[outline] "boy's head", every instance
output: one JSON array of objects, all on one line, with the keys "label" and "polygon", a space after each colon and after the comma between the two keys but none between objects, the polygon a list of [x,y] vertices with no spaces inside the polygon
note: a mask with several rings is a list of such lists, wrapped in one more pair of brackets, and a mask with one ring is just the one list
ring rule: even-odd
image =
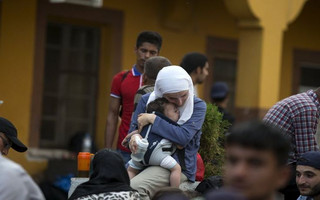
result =
[{"label": "boy's head", "polygon": [[144,65],[145,61],[152,57],[157,56],[158,56],[161,48],[162,42],[162,38],[159,33],[151,31],[144,31],[139,34],[137,38],[135,49],[136,57],[136,64],[137,70],[141,73],[145,72],[144,71]]},{"label": "boy's head", "polygon": [[145,85],[149,85],[154,84],[157,77],[158,72],[164,67],[172,65],[171,64],[171,63],[167,58],[160,56],[150,57],[145,63],[144,68],[144,73],[143,75],[144,79],[144,83]]},{"label": "boy's head", "polygon": [[217,82],[213,84],[211,88],[211,98],[213,103],[217,103],[218,104],[222,102],[227,98],[229,91],[229,89],[227,83],[223,82]]},{"label": "boy's head", "polygon": [[246,196],[249,200],[254,199],[268,199],[268,197],[272,196],[276,190],[285,185],[290,175],[290,170],[286,165],[290,148],[289,140],[276,128],[264,124],[258,121],[254,121],[237,125],[232,129],[231,133],[226,136],[226,152],[225,175],[225,181],[226,185],[238,190]]},{"label": "boy's head", "polygon": [[149,103],[147,107],[147,112],[150,113],[155,112],[153,111],[163,114],[170,119],[175,122],[176,122],[179,120],[180,114],[179,109],[174,104],[169,102],[166,98],[162,97],[163,98],[159,98]]},{"label": "boy's head", "polygon": [[185,69],[187,73],[191,75],[194,84],[199,84],[203,83],[208,74],[209,66],[208,60],[206,56],[204,54],[196,52],[192,52],[187,54],[183,57],[183,58],[180,64],[181,67]]},{"label": "boy's head", "polygon": [[136,48],[139,48],[145,42],[155,45],[157,47],[158,51],[160,51],[162,44],[162,38],[160,34],[156,32],[152,31],[144,31],[140,33],[139,34],[137,38],[136,44]]},{"label": "boy's head", "polygon": [[303,154],[300,157],[297,161],[296,174],[296,183],[301,195],[313,197],[315,199],[320,196],[320,152],[318,151],[311,151]]}]

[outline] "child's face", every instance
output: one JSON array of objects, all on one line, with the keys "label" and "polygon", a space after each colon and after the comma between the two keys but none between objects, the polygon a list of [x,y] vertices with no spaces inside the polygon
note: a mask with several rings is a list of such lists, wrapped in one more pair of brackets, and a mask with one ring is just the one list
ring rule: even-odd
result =
[{"label": "child's face", "polygon": [[176,122],[178,121],[180,117],[180,113],[178,108],[173,104],[171,103],[169,103],[165,105],[164,115],[173,121]]}]

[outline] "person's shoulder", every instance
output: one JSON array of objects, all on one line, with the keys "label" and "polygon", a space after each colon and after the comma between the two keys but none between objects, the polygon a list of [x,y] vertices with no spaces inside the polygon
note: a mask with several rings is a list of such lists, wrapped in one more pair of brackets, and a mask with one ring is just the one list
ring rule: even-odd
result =
[{"label": "person's shoulder", "polygon": [[15,162],[3,157],[1,157],[0,160],[1,160],[0,165],[1,169],[2,169],[0,173],[1,174],[0,176],[5,176],[9,178],[17,177],[21,175],[22,174],[26,173],[22,166]]},{"label": "person's shoulder", "polygon": [[198,97],[194,96],[194,104],[195,106],[206,107],[206,102]]},{"label": "person's shoulder", "polygon": [[146,93],[148,94],[144,94],[141,98],[144,100],[148,100],[151,93]]}]

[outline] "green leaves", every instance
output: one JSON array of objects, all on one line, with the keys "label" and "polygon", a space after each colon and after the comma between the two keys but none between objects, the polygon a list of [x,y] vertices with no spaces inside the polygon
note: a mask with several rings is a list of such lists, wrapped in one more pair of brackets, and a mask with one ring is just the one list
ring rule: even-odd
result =
[{"label": "green leaves", "polygon": [[218,107],[209,103],[207,105],[207,109],[206,113],[205,120],[202,127],[202,134],[200,142],[200,147],[199,152],[204,162],[205,166],[205,178],[210,176],[217,175],[222,175],[222,169],[224,158],[224,149],[223,145],[224,141],[224,135],[228,128],[231,124],[227,121],[222,119],[223,114],[218,111]]}]

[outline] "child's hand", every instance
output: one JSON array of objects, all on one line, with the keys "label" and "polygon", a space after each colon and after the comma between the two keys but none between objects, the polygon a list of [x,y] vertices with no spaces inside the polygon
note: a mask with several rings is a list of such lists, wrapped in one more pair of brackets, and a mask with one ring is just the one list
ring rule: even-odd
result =
[{"label": "child's hand", "polygon": [[152,124],[153,124],[156,117],[156,115],[154,114],[146,113],[142,113],[138,115],[138,127],[139,133],[141,132],[142,128],[146,125],[151,123]]},{"label": "child's hand", "polygon": [[132,135],[134,134],[138,134],[138,130],[135,130],[133,131],[126,136],[121,143],[122,146],[128,148],[129,148],[129,142],[131,138]]}]

